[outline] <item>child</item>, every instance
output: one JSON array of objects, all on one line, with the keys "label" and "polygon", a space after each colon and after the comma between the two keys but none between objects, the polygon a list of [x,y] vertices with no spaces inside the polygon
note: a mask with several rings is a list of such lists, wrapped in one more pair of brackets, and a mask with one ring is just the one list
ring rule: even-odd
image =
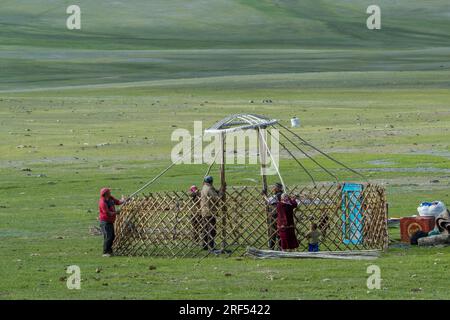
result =
[{"label": "child", "polygon": [[312,222],[310,231],[306,236],[306,238],[309,239],[309,244],[308,251],[311,252],[318,252],[319,250],[319,241],[322,234],[318,229],[317,231],[317,224]]}]

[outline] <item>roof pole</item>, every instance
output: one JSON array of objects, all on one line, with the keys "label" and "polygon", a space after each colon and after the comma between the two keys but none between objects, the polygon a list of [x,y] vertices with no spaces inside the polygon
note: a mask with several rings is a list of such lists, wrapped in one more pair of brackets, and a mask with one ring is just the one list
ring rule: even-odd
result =
[{"label": "roof pole", "polygon": [[286,186],[282,177],[280,171],[272,154],[269,149],[267,142],[263,135],[259,131],[260,135],[260,137],[265,146],[267,152],[270,158],[271,158],[272,164],[274,167],[280,179],[280,183],[282,184],[284,192],[286,192],[287,191]]}]

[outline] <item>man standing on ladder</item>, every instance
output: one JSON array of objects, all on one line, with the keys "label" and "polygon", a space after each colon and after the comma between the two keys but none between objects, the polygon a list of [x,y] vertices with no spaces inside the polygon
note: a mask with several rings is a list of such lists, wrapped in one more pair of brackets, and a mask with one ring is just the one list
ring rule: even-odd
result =
[{"label": "man standing on ladder", "polygon": [[216,222],[216,215],[218,210],[220,206],[220,200],[222,199],[224,192],[222,189],[219,191],[213,187],[213,176],[206,176],[204,179],[204,183],[201,192],[200,203],[203,223],[202,224],[202,239],[203,249],[213,251],[215,250]]}]

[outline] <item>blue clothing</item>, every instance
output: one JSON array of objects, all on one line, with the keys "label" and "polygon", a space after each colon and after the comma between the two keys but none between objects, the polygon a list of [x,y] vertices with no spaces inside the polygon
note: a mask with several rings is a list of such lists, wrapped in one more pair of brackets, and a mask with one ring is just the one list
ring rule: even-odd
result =
[{"label": "blue clothing", "polygon": [[319,252],[319,244],[317,243],[315,244],[309,244],[308,249],[309,252]]}]

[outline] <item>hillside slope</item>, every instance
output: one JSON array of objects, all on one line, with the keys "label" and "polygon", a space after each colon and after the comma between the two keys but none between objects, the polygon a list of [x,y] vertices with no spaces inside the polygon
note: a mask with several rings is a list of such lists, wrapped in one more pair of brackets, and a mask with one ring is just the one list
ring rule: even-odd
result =
[{"label": "hillside slope", "polygon": [[8,45],[34,45],[58,47],[68,46],[82,48],[159,49],[176,48],[257,48],[356,47],[391,48],[404,47],[447,46],[450,42],[450,2],[445,0],[417,1],[396,1],[380,0],[376,2],[382,8],[382,32],[367,31],[365,23],[367,17],[366,8],[374,2],[363,0],[301,0],[169,0],[118,0],[114,1],[100,0],[77,0],[82,10],[82,32],[65,30],[65,8],[73,2],[65,1],[31,0],[7,1],[0,4],[1,43]]},{"label": "hillside slope", "polygon": [[71,1],[45,0],[4,0],[0,6],[0,90],[4,90],[156,80],[218,76],[335,71],[405,71],[450,69],[449,59],[450,37],[450,4],[448,0],[412,1],[377,1],[382,11],[382,30],[375,31],[366,29],[366,9],[372,2],[364,0],[191,0],[155,0],[77,1],[82,11],[82,30],[66,30],[66,9]]}]

